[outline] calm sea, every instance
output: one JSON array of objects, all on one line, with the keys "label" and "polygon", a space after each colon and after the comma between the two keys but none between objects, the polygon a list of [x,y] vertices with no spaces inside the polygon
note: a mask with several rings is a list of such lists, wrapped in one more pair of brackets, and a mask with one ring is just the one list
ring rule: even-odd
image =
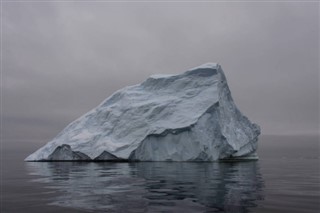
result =
[{"label": "calm sea", "polygon": [[320,179],[319,136],[261,136],[259,143],[259,161],[251,162],[223,163],[152,162],[130,163],[81,163],[57,162],[53,163],[39,162],[22,162],[26,156],[41,146],[37,143],[25,142],[4,141],[2,145],[1,168],[1,212],[7,213],[44,212],[123,212],[228,212],[232,213],[261,212],[315,213],[320,211]]}]

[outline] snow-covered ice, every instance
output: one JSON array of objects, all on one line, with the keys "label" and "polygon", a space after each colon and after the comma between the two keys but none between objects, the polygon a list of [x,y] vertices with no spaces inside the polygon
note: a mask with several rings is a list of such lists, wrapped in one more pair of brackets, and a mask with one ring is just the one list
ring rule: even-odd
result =
[{"label": "snow-covered ice", "polygon": [[58,160],[114,160],[163,161],[213,161],[221,159],[249,159],[256,158],[257,143],[260,132],[259,126],[249,121],[238,109],[234,103],[224,74],[220,65],[215,63],[208,63],[176,75],[153,75],[141,84],[126,87],[117,91],[98,106],[71,123],[52,140],[24,160],[29,161]]}]

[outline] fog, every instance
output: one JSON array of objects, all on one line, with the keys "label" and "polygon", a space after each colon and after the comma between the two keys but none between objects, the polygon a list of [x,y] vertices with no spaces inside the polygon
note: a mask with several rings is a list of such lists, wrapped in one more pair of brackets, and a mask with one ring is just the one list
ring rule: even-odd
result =
[{"label": "fog", "polygon": [[190,2],[102,2],[68,1],[47,2],[24,1],[16,2],[2,2],[2,67],[1,98],[2,140],[48,141],[72,121],[96,106],[115,91],[125,86],[140,83],[150,75],[158,73],[180,73],[206,62],[217,62],[222,65],[235,101],[240,110],[254,122],[261,126],[263,134],[283,135],[290,134],[316,134],[319,130],[319,3],[315,2]]}]

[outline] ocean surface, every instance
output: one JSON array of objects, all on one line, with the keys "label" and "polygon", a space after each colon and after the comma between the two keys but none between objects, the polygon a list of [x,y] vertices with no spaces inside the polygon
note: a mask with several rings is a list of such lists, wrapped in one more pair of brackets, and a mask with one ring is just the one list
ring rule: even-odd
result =
[{"label": "ocean surface", "polygon": [[261,136],[259,142],[259,161],[226,163],[164,162],[114,163],[38,162],[24,162],[23,159],[43,144],[28,141],[3,141],[1,153],[1,213],[50,212],[125,212],[228,212],[233,213],[258,212],[266,212],[315,213],[320,212],[320,173],[319,136]]}]

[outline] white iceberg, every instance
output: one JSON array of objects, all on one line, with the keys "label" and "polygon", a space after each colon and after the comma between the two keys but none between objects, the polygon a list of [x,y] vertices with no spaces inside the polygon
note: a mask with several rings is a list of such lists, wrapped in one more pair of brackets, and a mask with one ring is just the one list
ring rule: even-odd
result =
[{"label": "white iceberg", "polygon": [[126,87],[116,92],[95,108],[71,123],[51,141],[25,159],[27,161],[92,160],[167,161],[205,161],[249,159],[256,159],[257,140],[261,130],[258,125],[250,122],[238,109],[234,103],[224,74],[220,65],[213,63],[208,63],[177,75],[153,75],[141,84]]}]

